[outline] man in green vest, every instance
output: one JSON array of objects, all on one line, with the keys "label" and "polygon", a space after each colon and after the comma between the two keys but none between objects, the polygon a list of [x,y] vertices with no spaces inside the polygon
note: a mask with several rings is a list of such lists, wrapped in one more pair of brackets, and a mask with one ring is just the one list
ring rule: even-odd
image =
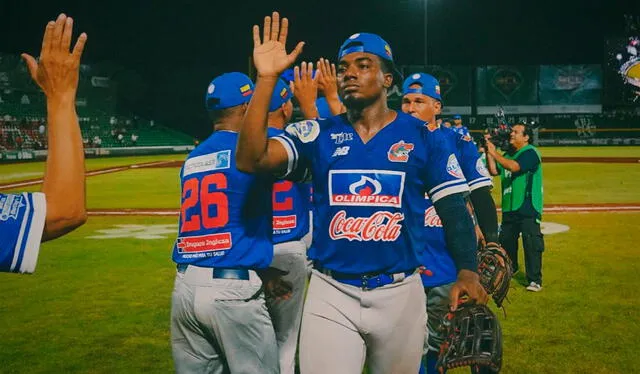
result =
[{"label": "man in green vest", "polygon": [[530,143],[533,139],[532,128],[526,124],[518,123],[513,126],[510,136],[510,148],[502,155],[498,153],[494,144],[488,138],[487,143],[487,165],[491,175],[500,175],[502,191],[502,221],[500,237],[500,241],[512,260],[514,273],[518,271],[518,237],[522,232],[527,283],[527,290],[537,292],[542,289],[542,253],[544,249],[543,235],[540,229],[540,225],[543,208],[543,193],[541,157],[537,149]]}]

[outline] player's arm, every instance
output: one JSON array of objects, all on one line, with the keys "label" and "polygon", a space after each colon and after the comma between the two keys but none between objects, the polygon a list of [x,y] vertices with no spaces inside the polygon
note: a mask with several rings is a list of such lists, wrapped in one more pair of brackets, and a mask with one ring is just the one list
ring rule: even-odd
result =
[{"label": "player's arm", "polygon": [[338,95],[337,84],[337,72],[335,64],[331,64],[328,60],[321,58],[317,64],[318,69],[320,73],[320,77],[318,83],[319,90],[323,93],[331,112],[333,116],[346,112],[346,109],[340,100]]},{"label": "player's arm", "polygon": [[285,48],[288,30],[288,20],[283,17],[281,25],[279,14],[275,11],[271,17],[265,17],[264,21],[262,41],[260,38],[258,25],[253,26],[254,49],[253,54],[254,61],[258,75],[254,92],[244,119],[239,136],[236,153],[236,165],[239,170],[246,172],[263,172],[280,173],[284,171],[288,162],[287,152],[282,144],[276,140],[267,140],[267,116],[270,99],[277,81],[284,70],[293,63],[302,50],[304,43],[300,42],[291,54],[287,54]]},{"label": "player's arm", "polygon": [[314,119],[318,118],[318,111],[315,103],[317,98],[318,80],[320,72],[313,76],[313,64],[311,63],[302,62],[301,67],[295,66],[294,69],[294,80],[290,83],[292,91],[298,102],[302,113],[305,119]]},{"label": "player's arm", "polygon": [[491,195],[492,181],[488,171],[481,159],[476,147],[470,140],[470,138],[462,136],[458,141],[458,145],[461,157],[461,166],[466,179],[467,179],[471,192],[467,199],[469,209],[476,224],[476,234],[478,237],[479,243],[483,244],[482,241],[497,242],[497,212],[494,200]]},{"label": "player's arm", "polygon": [[495,158],[494,158],[489,150],[491,148],[493,153],[497,153],[495,151],[495,145],[486,137],[485,136],[486,142],[486,148],[485,146],[486,154],[487,166],[488,170],[491,175],[496,176],[500,174],[498,170]]},{"label": "player's arm", "polygon": [[42,190],[46,197],[46,214],[44,231],[42,241],[50,240],[63,235],[82,225],[87,219],[86,209],[84,155],[81,133],[75,109],[75,99],[78,85],[80,60],[87,37],[84,33],[80,35],[71,53],[69,52],[73,28],[73,19],[62,14],[54,21],[49,22],[46,26],[39,63],[29,54],[22,54],[32,78],[45,93],[47,101],[48,139],[48,154]]},{"label": "player's arm", "polygon": [[473,190],[470,195],[470,199],[472,203],[479,227],[487,242],[498,242],[498,221],[496,204],[491,194],[491,187],[485,186]]},{"label": "player's arm", "polygon": [[458,271],[458,277],[450,293],[451,307],[454,311],[457,306],[459,298],[466,294],[470,299],[480,303],[486,303],[488,299],[486,292],[479,282],[479,277],[477,273],[476,247],[477,241],[472,220],[463,197],[469,190],[461,169],[452,149],[447,146],[447,142],[441,137],[439,132],[429,132],[427,136],[428,150],[428,166],[425,182],[428,189],[428,193],[442,222],[447,246]]}]

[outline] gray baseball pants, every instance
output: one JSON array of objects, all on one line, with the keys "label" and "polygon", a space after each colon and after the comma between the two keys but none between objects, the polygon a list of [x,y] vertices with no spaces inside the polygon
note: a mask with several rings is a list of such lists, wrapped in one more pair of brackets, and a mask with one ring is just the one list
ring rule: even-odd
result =
[{"label": "gray baseball pants", "polygon": [[267,297],[267,306],[273,322],[279,354],[280,374],[295,374],[295,359],[303,307],[307,276],[306,245],[302,240],[297,240],[274,245],[274,257],[271,266],[289,273],[282,278],[292,284],[292,297],[287,300],[273,300]]},{"label": "gray baseball pants", "polygon": [[313,269],[304,307],[300,341],[300,361],[302,374],[361,374],[366,360],[370,374],[416,374],[419,369],[425,335],[425,296],[420,277],[416,274],[409,276],[402,281],[371,290],[366,290],[339,282]]},{"label": "gray baseball pants", "polygon": [[190,266],[185,271],[177,273],[172,298],[171,321],[171,340],[173,356],[176,373],[193,374],[262,373],[279,374],[278,355],[275,334],[261,287],[262,282],[255,272],[250,271],[250,280],[222,279],[213,279],[213,268]]}]

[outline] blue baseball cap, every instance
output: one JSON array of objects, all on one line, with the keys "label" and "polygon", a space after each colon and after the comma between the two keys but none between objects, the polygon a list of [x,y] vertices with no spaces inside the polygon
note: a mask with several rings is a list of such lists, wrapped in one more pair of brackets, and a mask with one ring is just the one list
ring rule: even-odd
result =
[{"label": "blue baseball cap", "polygon": [[206,109],[210,111],[223,109],[233,107],[250,101],[254,90],[254,85],[250,78],[246,75],[238,72],[233,72],[220,75],[212,80],[207,89],[205,100]]},{"label": "blue baseball cap", "polygon": [[338,61],[348,54],[358,52],[364,52],[374,54],[388,61],[393,62],[393,55],[389,44],[378,35],[370,33],[356,33],[349,37],[341,46],[338,55]]},{"label": "blue baseball cap", "polygon": [[454,121],[456,119],[462,119],[462,117],[461,116],[456,114],[456,115],[453,116]]},{"label": "blue baseball cap", "polygon": [[275,111],[288,101],[291,100],[292,95],[288,84],[283,81],[282,79],[278,79],[272,95],[269,107],[269,112]]},{"label": "blue baseball cap", "polygon": [[[411,93],[422,94],[433,98],[439,101],[442,101],[440,90],[440,85],[438,80],[434,76],[424,73],[415,73],[411,75],[404,81],[402,90],[404,95]],[[415,84],[419,85],[420,87],[409,88]]]}]

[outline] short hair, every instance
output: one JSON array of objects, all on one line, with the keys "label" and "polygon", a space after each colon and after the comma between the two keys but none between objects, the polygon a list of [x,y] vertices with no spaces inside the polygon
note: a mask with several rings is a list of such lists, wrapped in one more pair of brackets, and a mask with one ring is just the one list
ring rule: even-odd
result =
[{"label": "short hair", "polygon": [[396,69],[394,62],[383,58],[379,56],[377,56],[380,63],[381,69],[384,74],[392,74],[393,79],[392,86],[397,84],[401,85],[403,80],[401,73]]},{"label": "short hair", "polygon": [[208,116],[211,122],[216,123],[236,113],[236,111],[244,104],[240,104],[240,105],[222,109],[210,110],[208,112]]},{"label": "short hair", "polygon": [[528,138],[527,142],[530,144],[532,144],[533,140],[533,127],[523,122],[518,122],[513,125],[515,126],[523,126],[524,128],[523,134],[524,136],[528,136]]}]

